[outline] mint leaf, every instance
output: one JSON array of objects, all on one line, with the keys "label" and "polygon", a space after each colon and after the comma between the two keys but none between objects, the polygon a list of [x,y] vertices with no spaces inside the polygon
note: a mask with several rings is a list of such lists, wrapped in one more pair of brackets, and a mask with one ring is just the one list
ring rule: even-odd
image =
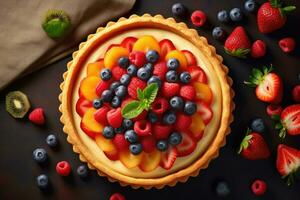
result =
[{"label": "mint leaf", "polygon": [[123,117],[127,119],[131,119],[136,117],[143,112],[144,108],[140,101],[132,101],[125,105],[125,106],[122,110],[121,112]]},{"label": "mint leaf", "polygon": [[157,95],[158,91],[158,84],[156,83],[152,83],[150,84],[143,90],[144,98],[145,99],[147,99],[147,103],[150,104],[154,101]]},{"label": "mint leaf", "polygon": [[144,95],[143,91],[139,88],[137,90],[137,95],[139,100],[142,101],[144,99]]}]

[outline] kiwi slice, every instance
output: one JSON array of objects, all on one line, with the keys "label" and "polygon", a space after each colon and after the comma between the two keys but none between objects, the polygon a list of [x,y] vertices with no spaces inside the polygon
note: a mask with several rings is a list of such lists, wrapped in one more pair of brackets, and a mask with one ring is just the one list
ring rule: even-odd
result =
[{"label": "kiwi slice", "polygon": [[70,28],[71,26],[71,22],[70,18],[67,13],[62,10],[48,10],[44,17],[44,19],[42,23],[42,27],[49,37],[53,39],[57,39],[65,35]]},{"label": "kiwi slice", "polygon": [[6,96],[6,110],[9,114],[15,118],[23,118],[29,110],[30,108],[30,103],[26,95],[23,93],[19,91],[11,91],[13,92],[9,92]]}]

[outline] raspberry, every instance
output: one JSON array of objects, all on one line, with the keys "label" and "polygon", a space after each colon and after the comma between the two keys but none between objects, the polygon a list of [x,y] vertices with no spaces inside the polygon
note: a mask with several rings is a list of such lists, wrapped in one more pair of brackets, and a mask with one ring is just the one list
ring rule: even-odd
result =
[{"label": "raspberry", "polygon": [[112,71],[112,75],[115,80],[120,80],[120,79],[122,76],[123,75],[127,73],[127,70],[119,66],[114,66],[116,67],[113,67],[111,71]]},{"label": "raspberry", "polygon": [[255,180],[252,184],[251,187],[252,191],[255,195],[260,196],[264,194],[266,192],[267,188],[267,183],[266,185],[265,181],[261,180],[257,179],[259,180]]},{"label": "raspberry", "polygon": [[168,102],[165,98],[159,97],[157,98],[156,98],[154,102],[152,104],[152,111],[157,114],[159,115],[164,113],[169,107],[169,103]]},{"label": "raspberry", "polygon": [[99,83],[96,88],[96,92],[97,96],[98,96],[100,97],[104,90],[105,90],[109,89],[110,83],[109,81],[103,81],[99,82]]},{"label": "raspberry", "polygon": [[105,106],[103,106],[94,113],[94,119],[98,122],[102,124],[106,124],[108,123],[107,118],[108,117],[106,117],[109,110],[109,108]]},{"label": "raspberry", "polygon": [[300,103],[300,85],[296,85],[293,89],[292,92],[292,96],[294,101],[298,103]]},{"label": "raspberry", "polygon": [[119,150],[127,150],[129,146],[129,144],[126,139],[125,140],[124,134],[116,134],[112,141],[113,141],[113,142]]},{"label": "raspberry", "polygon": [[71,167],[69,163],[66,161],[60,161],[62,162],[58,162],[56,166],[56,170],[59,175],[63,176],[67,176],[69,175],[71,171]]},{"label": "raspberry", "polygon": [[187,100],[193,100],[195,98],[196,94],[196,92],[193,86],[187,85],[182,86],[180,89],[180,93],[179,91],[180,96]]},{"label": "raspberry", "polygon": [[168,70],[167,66],[165,61],[161,61],[154,65],[153,74],[154,75],[159,77],[162,81],[165,80],[165,76]]},{"label": "raspberry", "polygon": [[144,152],[148,153],[152,152],[155,148],[156,147],[156,143],[155,139],[151,136],[145,136],[147,137],[143,137],[141,141],[141,142],[143,149]]},{"label": "raspberry", "polygon": [[266,53],[266,43],[265,45],[264,41],[260,40],[256,40],[252,45],[251,52],[251,56],[254,58],[258,58],[263,57]]},{"label": "raspberry", "polygon": [[288,38],[284,38],[279,41],[279,45],[282,51],[286,53],[290,53],[291,52],[295,49],[296,45],[296,43],[294,39],[290,37],[286,37]]},{"label": "raspberry", "polygon": [[136,77],[133,77],[130,82],[128,86],[128,93],[132,98],[137,99],[137,88],[140,88],[142,91],[146,86],[148,84],[145,84],[147,83],[141,80]]},{"label": "raspberry", "polygon": [[43,125],[45,122],[44,112],[42,108],[37,108],[33,110],[29,115],[29,120],[33,123],[39,125]]},{"label": "raspberry", "polygon": [[175,96],[179,93],[180,87],[181,86],[177,83],[172,83],[164,82],[162,86],[162,93],[164,97],[171,97]]},{"label": "raspberry", "polygon": [[194,26],[195,25],[196,27],[200,27],[204,25],[206,21],[206,15],[203,11],[197,10],[193,12],[191,16],[191,20]]},{"label": "raspberry", "polygon": [[124,196],[122,194],[118,193],[114,193],[114,194],[110,196],[109,200],[126,200]]},{"label": "raspberry", "polygon": [[141,114],[131,120],[135,121],[134,122],[146,119],[147,115],[147,111],[145,109]]},{"label": "raspberry", "polygon": [[119,128],[121,126],[123,119],[121,112],[121,108],[116,108],[118,109],[113,109],[107,112],[107,120],[110,125],[114,128]]},{"label": "raspberry", "polygon": [[279,105],[268,105],[266,111],[267,109],[267,114],[271,117],[275,115],[280,116],[280,115],[282,111],[282,107]]},{"label": "raspberry", "polygon": [[139,136],[144,136],[151,135],[151,123],[146,121],[147,120],[139,120],[141,121],[136,121],[134,124],[134,130],[137,134]]},{"label": "raspberry", "polygon": [[179,123],[175,123],[175,125],[174,125],[176,130],[179,131],[183,131],[187,130],[190,126],[192,122],[192,118],[190,116],[186,115],[182,114],[184,113],[179,113],[176,118],[178,122],[181,122]]},{"label": "raspberry", "polygon": [[137,66],[138,67],[142,67],[146,62],[146,58],[144,52],[138,51],[134,51],[129,54],[129,58],[130,62]]},{"label": "raspberry", "polygon": [[152,130],[152,131],[154,135],[157,140],[163,139],[167,139],[172,130],[172,126],[168,125],[158,124],[154,124]]}]

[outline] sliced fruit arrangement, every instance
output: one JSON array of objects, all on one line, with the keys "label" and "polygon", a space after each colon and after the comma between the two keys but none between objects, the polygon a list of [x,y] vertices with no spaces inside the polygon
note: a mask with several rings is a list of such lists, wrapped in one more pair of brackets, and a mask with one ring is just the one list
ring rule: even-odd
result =
[{"label": "sliced fruit arrangement", "polygon": [[81,117],[81,129],[96,142],[99,148],[103,151],[107,158],[113,161],[118,160],[127,168],[139,167],[142,171],[149,172],[160,166],[166,170],[171,169],[177,158],[181,156],[186,156],[192,153],[203,136],[206,127],[213,117],[211,106],[213,99],[213,94],[208,84],[208,78],[203,69],[197,65],[197,60],[194,54],[187,50],[177,50],[171,40],[165,39],[158,41],[153,36],[147,35],[139,38],[127,37],[120,44],[114,44],[108,47],[103,59],[87,65],[87,76],[81,81],[78,100],[76,104],[76,111]]}]

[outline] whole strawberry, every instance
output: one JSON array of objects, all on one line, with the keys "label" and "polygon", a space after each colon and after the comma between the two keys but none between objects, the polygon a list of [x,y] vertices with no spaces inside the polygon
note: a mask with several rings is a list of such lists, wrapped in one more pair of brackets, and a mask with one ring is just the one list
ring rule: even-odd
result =
[{"label": "whole strawberry", "polygon": [[269,157],[270,156],[270,152],[268,147],[265,141],[261,135],[257,133],[253,132],[249,129],[248,128],[246,135],[242,141],[240,145],[239,154],[242,154],[242,156],[250,160],[254,160],[265,159]]},{"label": "whole strawberry", "polygon": [[274,31],[283,27],[286,22],[287,18],[286,19],[286,14],[296,9],[296,7],[294,6],[289,6],[283,7],[282,2],[279,1],[281,0],[268,0],[270,1],[263,4],[262,4],[258,11],[257,15],[257,19],[258,27],[259,31],[263,33],[269,33]]},{"label": "whole strawberry", "polygon": [[280,76],[275,73],[271,72],[272,71],[272,67],[268,68],[264,66],[262,71],[258,69],[254,68],[253,69],[249,81],[245,81],[244,83],[250,86],[255,87],[256,87],[255,92],[256,95],[259,100],[273,104],[278,104],[281,102],[283,93],[283,84]]},{"label": "whole strawberry", "polygon": [[251,47],[251,43],[249,38],[248,37],[244,28],[240,26],[237,26],[228,37],[225,42],[224,49],[225,47],[225,52],[229,54],[230,55],[241,58],[246,58],[247,54],[249,54]]}]

